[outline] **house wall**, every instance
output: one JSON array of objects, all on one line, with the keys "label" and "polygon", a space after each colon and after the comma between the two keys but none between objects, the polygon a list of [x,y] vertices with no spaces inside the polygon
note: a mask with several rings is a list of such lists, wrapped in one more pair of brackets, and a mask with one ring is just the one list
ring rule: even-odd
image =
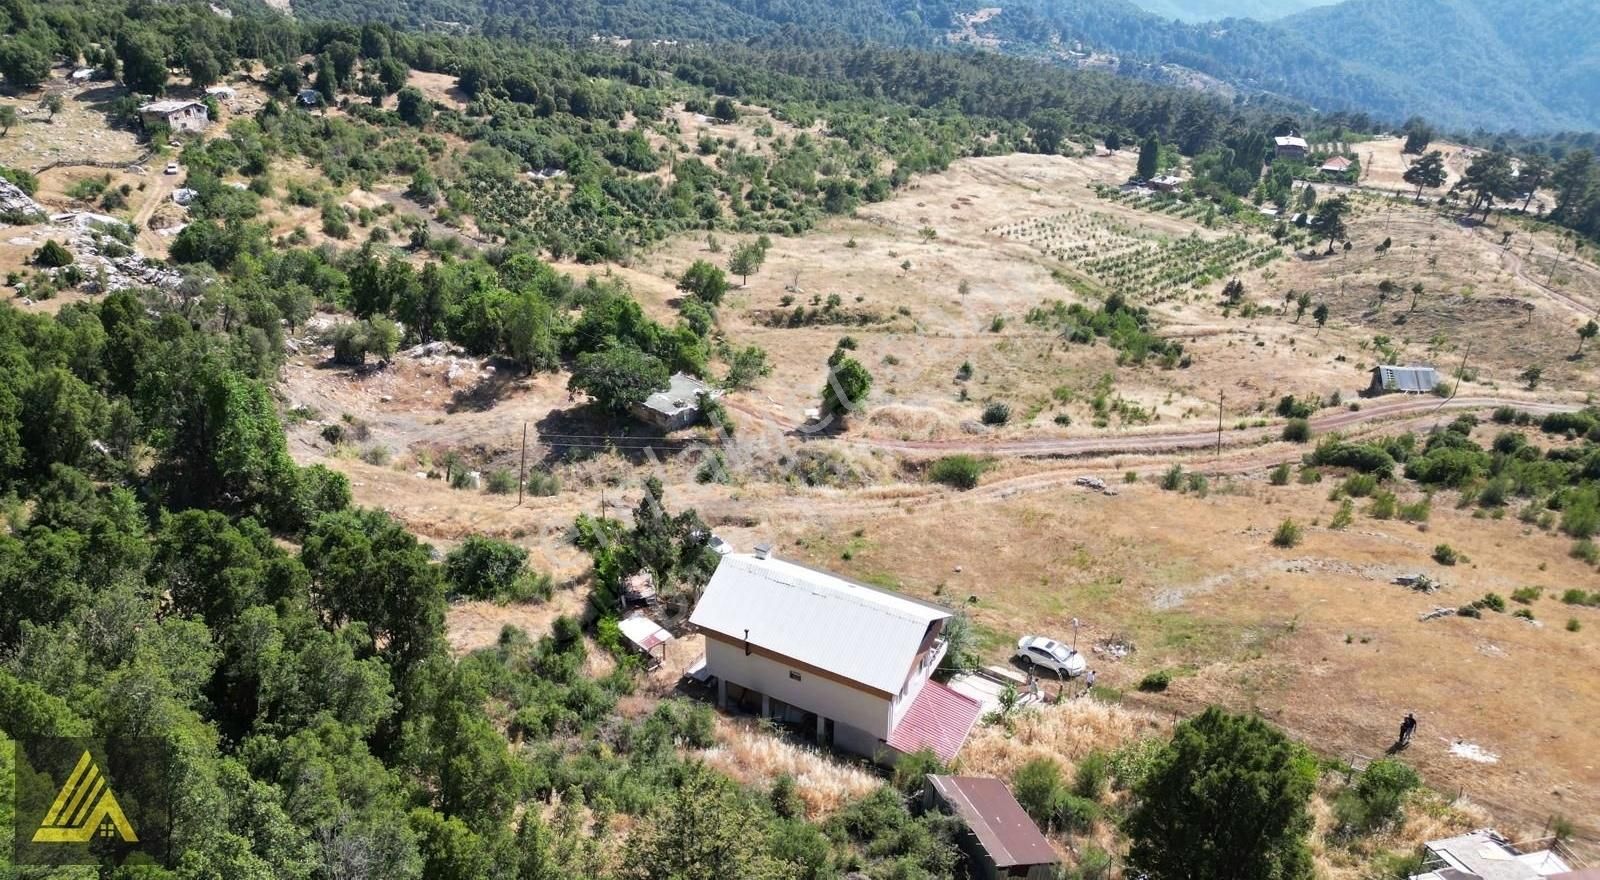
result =
[{"label": "house wall", "polygon": [[[889,698],[873,694],[758,654],[746,655],[741,646],[708,637],[706,641],[707,670],[722,680],[755,690],[804,710],[814,712],[835,722],[834,742],[838,746],[860,754],[871,755],[879,742],[887,739],[890,731],[891,703]],[[797,682],[790,676],[791,671],[801,677]]]},{"label": "house wall", "polygon": [[[901,692],[895,696],[891,709],[890,730],[899,723],[909,709],[933,672],[937,669],[948,647],[942,643],[930,644],[926,649],[919,653],[917,662],[912,669]],[[934,639],[942,634],[943,620],[934,625],[931,634]]]}]

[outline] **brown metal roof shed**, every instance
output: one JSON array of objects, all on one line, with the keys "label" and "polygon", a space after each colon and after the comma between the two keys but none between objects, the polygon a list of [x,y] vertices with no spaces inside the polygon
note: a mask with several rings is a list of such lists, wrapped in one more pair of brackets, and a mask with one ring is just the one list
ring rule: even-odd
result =
[{"label": "brown metal roof shed", "polygon": [[1059,859],[1049,842],[1019,804],[1003,781],[992,777],[929,775],[928,781],[932,794],[965,822],[989,861],[1004,876],[1026,876],[1011,869],[1029,866],[1048,866],[1057,864]]}]

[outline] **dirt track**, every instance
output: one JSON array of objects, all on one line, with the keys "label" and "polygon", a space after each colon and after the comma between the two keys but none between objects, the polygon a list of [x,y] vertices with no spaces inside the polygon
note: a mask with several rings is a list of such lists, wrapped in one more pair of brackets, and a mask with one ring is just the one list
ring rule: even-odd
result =
[{"label": "dirt track", "polygon": [[[1275,437],[1281,429],[1274,427],[1222,431],[1220,441],[1216,430],[1128,434],[1100,437],[994,441],[976,440],[936,440],[918,441],[845,437],[840,441],[854,446],[910,453],[928,452],[1030,457],[1073,457],[1093,455],[1141,454],[1258,445]],[[1381,420],[1428,414],[1443,410],[1472,410],[1511,406],[1536,414],[1575,410],[1575,405],[1493,397],[1471,397],[1446,400],[1429,397],[1419,397],[1311,418],[1313,432],[1325,433]],[[730,407],[796,434],[800,427],[745,404],[730,402]]]}]

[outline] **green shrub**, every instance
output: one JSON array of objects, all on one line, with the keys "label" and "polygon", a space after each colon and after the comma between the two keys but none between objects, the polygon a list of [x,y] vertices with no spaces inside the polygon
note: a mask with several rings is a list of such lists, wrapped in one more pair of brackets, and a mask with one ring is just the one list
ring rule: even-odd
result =
[{"label": "green shrub", "polygon": [[1400,505],[1399,515],[1402,520],[1409,523],[1427,522],[1431,514],[1431,500],[1425,497],[1413,503]]},{"label": "green shrub", "polygon": [[786,773],[781,775],[774,781],[769,798],[775,813],[783,819],[805,819],[805,804],[798,791],[797,784],[792,776]]},{"label": "green shrub", "polygon": [[1600,546],[1587,537],[1574,542],[1569,552],[1570,556],[1592,565],[1600,563]]},{"label": "green shrub", "polygon": [[540,602],[549,600],[554,593],[554,582],[549,574],[527,570],[515,579],[504,593],[494,597],[500,601],[518,603]]},{"label": "green shrub", "polygon": [[1582,589],[1569,589],[1563,592],[1561,600],[1563,603],[1571,605],[1580,605],[1595,604],[1595,599]]},{"label": "green shrub", "polygon": [[1367,833],[1396,823],[1402,819],[1404,801],[1407,794],[1422,784],[1417,773],[1405,764],[1390,758],[1384,758],[1371,763],[1354,784],[1345,790],[1335,802],[1335,815],[1341,827],[1348,831]]},{"label": "green shrub", "polygon": [[517,487],[516,475],[506,468],[497,468],[490,471],[485,480],[485,489],[489,494],[504,495],[509,494],[515,491]]},{"label": "green shrub", "polygon": [[383,466],[389,463],[391,456],[390,448],[382,444],[374,444],[363,450],[361,454],[362,460],[369,464],[377,466]]},{"label": "green shrub", "polygon": [[958,454],[939,459],[933,463],[928,472],[929,478],[933,481],[964,490],[974,488],[979,482],[982,475],[995,464],[992,460],[966,454]]},{"label": "green shrub", "polygon": [[547,471],[535,470],[529,474],[525,484],[525,489],[530,496],[543,497],[553,496],[559,493],[561,487],[559,478]]},{"label": "green shrub", "polygon": [[1000,401],[995,401],[988,404],[982,412],[981,419],[984,425],[997,426],[1006,424],[1011,418],[1011,409],[1008,404]]},{"label": "green shrub", "polygon": [[1074,794],[1092,801],[1098,801],[1103,797],[1109,785],[1111,772],[1110,758],[1104,753],[1098,750],[1092,750],[1079,761],[1075,770],[1072,790]]},{"label": "green shrub", "polygon": [[48,240],[33,253],[32,258],[35,265],[45,268],[57,268],[69,265],[74,262],[74,255],[66,248],[54,239]]},{"label": "green shrub", "polygon": [[1291,474],[1291,466],[1286,462],[1279,465],[1272,470],[1269,475],[1269,481],[1272,486],[1284,486],[1288,484]]},{"label": "green shrub", "polygon": [[1394,519],[1397,506],[1396,496],[1392,492],[1381,490],[1374,494],[1369,510],[1369,515],[1375,519],[1382,520]]},{"label": "green shrub", "polygon": [[1158,693],[1167,690],[1172,680],[1172,675],[1170,671],[1163,669],[1146,674],[1137,685],[1138,690],[1149,693]]},{"label": "green shrub", "polygon": [[1329,528],[1335,530],[1343,530],[1353,523],[1354,511],[1354,503],[1349,499],[1343,499],[1338,509],[1329,522]]},{"label": "green shrub", "polygon": [[1485,608],[1498,613],[1504,613],[1507,606],[1506,600],[1497,593],[1489,592],[1479,602],[1481,607]]},{"label": "green shrub", "polygon": [[1474,605],[1462,605],[1457,610],[1458,616],[1473,618],[1481,618],[1481,613],[1478,607]]},{"label": "green shrub", "polygon": [[1535,619],[1534,615],[1531,609],[1527,608],[1520,608],[1513,612],[1513,616],[1519,618],[1531,621]]},{"label": "green shrub", "polygon": [[1532,586],[1527,586],[1515,589],[1511,596],[1512,600],[1520,604],[1529,605],[1541,598],[1543,591],[1542,587]]},{"label": "green shrub", "polygon": [[1175,491],[1181,488],[1183,484],[1184,473],[1180,464],[1174,463],[1163,475],[1158,483],[1161,489],[1168,491]]},{"label": "green shrub", "polygon": [[903,756],[895,764],[892,779],[894,787],[904,794],[910,794],[921,791],[927,775],[946,773],[946,768],[932,749],[927,747]]},{"label": "green shrub", "polygon": [[1272,544],[1277,547],[1284,548],[1291,548],[1297,546],[1302,540],[1302,527],[1292,519],[1285,519],[1279,525],[1272,538]]},{"label": "green shrub", "polygon": [[1440,564],[1448,566],[1452,566],[1456,565],[1459,559],[1458,553],[1449,544],[1439,544],[1434,549],[1432,556],[1434,560]]},{"label": "green shrub", "polygon": [[1052,794],[1049,813],[1049,825],[1060,831],[1075,834],[1082,834],[1091,830],[1100,813],[1099,806],[1095,801],[1082,797],[1063,787],[1058,787]]},{"label": "green shrub", "polygon": [[514,584],[524,571],[528,554],[527,550],[511,543],[481,535],[472,535],[447,554],[444,564],[446,578],[454,594],[482,599],[503,596],[510,593]]},{"label": "green shrub", "polygon": [[1281,436],[1283,440],[1298,443],[1308,443],[1312,436],[1311,428],[1308,420],[1303,418],[1292,418],[1284,425]]},{"label": "green shrub", "polygon": [[1582,627],[1581,622],[1576,618],[1569,618],[1565,627],[1567,631],[1576,633],[1580,631]]},{"label": "green shrub", "polygon": [[1373,494],[1377,486],[1377,478],[1371,474],[1362,473],[1350,476],[1342,483],[1338,491],[1345,495],[1355,498],[1364,498]]},{"label": "green shrub", "polygon": [[1061,786],[1061,769],[1057,761],[1050,757],[1032,759],[1013,772],[1012,781],[1013,796],[1029,815],[1042,824],[1047,824],[1051,817],[1052,802],[1056,792]]}]

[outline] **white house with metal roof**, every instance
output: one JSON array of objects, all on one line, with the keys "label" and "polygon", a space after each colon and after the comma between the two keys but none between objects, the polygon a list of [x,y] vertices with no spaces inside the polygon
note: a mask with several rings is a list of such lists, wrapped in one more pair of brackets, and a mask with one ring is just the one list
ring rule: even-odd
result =
[{"label": "white house with metal roof", "polygon": [[1432,393],[1439,382],[1438,372],[1431,366],[1416,365],[1408,366],[1380,365],[1373,368],[1372,374],[1373,378],[1367,393],[1372,396],[1396,392],[1421,394]]},{"label": "white house with metal roof", "polygon": [[138,112],[145,125],[164,123],[173,131],[201,131],[209,125],[209,114],[206,105],[198,101],[186,100],[163,100],[146,103],[138,108]]},{"label": "white house with metal roof", "polygon": [[944,627],[952,615],[948,609],[777,558],[763,545],[753,554],[724,555],[689,620],[706,638],[705,672],[716,679],[717,704],[816,731],[817,742],[886,761],[929,747],[947,761],[955,756],[982,712],[979,702],[929,679],[945,653]]}]

